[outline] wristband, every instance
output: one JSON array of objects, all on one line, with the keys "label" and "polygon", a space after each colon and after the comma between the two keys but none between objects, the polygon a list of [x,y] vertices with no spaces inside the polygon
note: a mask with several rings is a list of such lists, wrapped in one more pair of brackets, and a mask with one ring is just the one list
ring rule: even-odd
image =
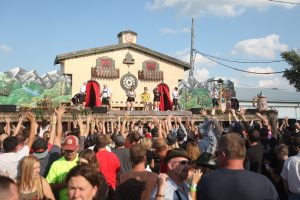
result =
[{"label": "wristband", "polygon": [[197,188],[197,184],[192,184],[190,187],[190,191],[196,192]]},{"label": "wristband", "polygon": [[163,197],[165,196],[161,194],[157,194],[154,196],[159,197]]}]

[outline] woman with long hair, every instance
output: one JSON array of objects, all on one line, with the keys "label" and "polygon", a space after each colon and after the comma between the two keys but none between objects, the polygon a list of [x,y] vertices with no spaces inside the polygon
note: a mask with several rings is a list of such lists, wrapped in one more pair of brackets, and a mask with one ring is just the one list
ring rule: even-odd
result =
[{"label": "woman with long hair", "polygon": [[19,171],[17,178],[17,184],[19,188],[20,198],[22,200],[41,200],[46,199],[55,200],[55,198],[52,192],[51,188],[49,184],[44,177],[40,176],[39,171],[40,173],[40,164],[39,159],[32,155],[28,155],[30,156],[26,156],[23,160],[21,160]]},{"label": "woman with long hair", "polygon": [[97,178],[98,176],[100,186],[98,189],[97,193],[97,197],[102,200],[104,200],[108,198],[109,193],[109,189],[108,185],[104,176],[100,171],[99,173],[99,165],[97,160],[96,155],[93,150],[89,149],[84,149],[84,150],[80,152],[78,161],[80,166],[84,166],[86,165],[92,168],[96,171],[98,172]]}]

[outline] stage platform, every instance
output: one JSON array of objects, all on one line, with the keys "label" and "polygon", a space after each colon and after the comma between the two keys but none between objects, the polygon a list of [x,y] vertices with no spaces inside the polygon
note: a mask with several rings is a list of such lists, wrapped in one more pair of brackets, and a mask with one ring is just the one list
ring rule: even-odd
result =
[{"label": "stage platform", "polygon": [[[151,120],[155,117],[162,119],[166,118],[170,115],[177,117],[181,117],[182,121],[186,121],[187,116],[195,121],[203,121],[204,117],[199,114],[194,114],[190,111],[136,111],[116,110],[104,111],[106,110],[100,111],[103,113],[93,113],[90,109],[84,110],[68,109],[66,113],[64,114],[63,118],[63,122],[71,122],[78,118],[84,119],[88,115],[92,115],[92,116],[101,120],[112,121],[116,121],[120,115],[122,121],[126,115],[130,119],[135,119],[135,121],[140,120],[147,120],[147,121]],[[38,122],[44,119],[50,119],[50,116],[55,110],[32,109],[30,110],[23,110],[15,112],[0,112],[0,123],[4,123],[7,116],[11,119],[11,122],[17,122],[20,114],[25,115],[25,113],[29,111],[34,113]],[[246,110],[245,116],[247,120],[256,120],[257,118],[255,115],[256,111],[255,109]],[[222,121],[228,121],[227,113],[218,113],[214,115],[217,120]],[[278,114],[275,111],[272,110],[262,113],[263,116],[268,115],[272,113],[276,115]],[[208,115],[209,118],[212,118],[213,116]],[[210,113],[210,110],[207,111]]]}]

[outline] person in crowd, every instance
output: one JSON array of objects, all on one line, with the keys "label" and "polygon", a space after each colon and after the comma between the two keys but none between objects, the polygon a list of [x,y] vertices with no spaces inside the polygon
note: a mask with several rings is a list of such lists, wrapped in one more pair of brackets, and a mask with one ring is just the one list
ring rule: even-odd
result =
[{"label": "person in crowd", "polygon": [[196,161],[201,154],[201,151],[197,143],[193,141],[189,141],[186,146],[186,151],[188,156],[191,161]]},{"label": "person in crowd", "polygon": [[116,189],[117,181],[117,174],[120,170],[120,162],[118,158],[115,153],[107,151],[106,149],[107,141],[106,137],[103,135],[99,135],[96,142],[96,146],[98,153],[97,151],[96,155],[99,165],[99,170],[104,176],[110,188],[110,195],[113,195],[114,190]]},{"label": "person in crowd", "polygon": [[167,166],[164,161],[165,158],[169,149],[169,148],[164,139],[162,138],[158,138],[154,140],[153,145],[154,152],[160,159],[160,173],[167,173]]},{"label": "person in crowd", "polygon": [[13,179],[9,178],[10,177],[0,175],[0,199],[3,200],[18,200],[20,199],[17,185],[16,184]]},{"label": "person in crowd", "polygon": [[22,149],[18,148],[19,143],[17,137],[13,136],[10,136],[6,138],[3,142],[3,146],[5,153],[0,154],[0,169],[3,174],[8,174],[10,178],[15,179],[17,176],[17,167],[20,160],[29,154],[30,149],[33,143],[35,136],[35,119],[32,113],[27,113],[27,118],[30,124],[29,133],[29,137],[27,141],[23,146]]},{"label": "person in crowd", "polygon": [[161,94],[160,95],[159,91],[157,87],[153,89],[153,93],[154,97],[153,101],[154,103],[153,108],[154,106],[153,110],[155,111],[159,111],[160,98]]},{"label": "person in crowd", "polygon": [[64,142],[62,148],[64,152],[64,156],[62,157],[51,165],[49,172],[46,179],[47,179],[48,183],[50,184],[53,191],[59,191],[59,197],[58,199],[62,200],[66,200],[68,199],[65,178],[66,174],[75,166],[77,165],[78,161],[78,153],[77,153],[79,149],[79,141],[77,137],[73,135],[68,135],[64,140]]},{"label": "person in crowd", "polygon": [[176,86],[172,92],[173,101],[172,108],[173,111],[178,110],[179,110],[179,94],[178,89]]},{"label": "person in crowd", "polygon": [[99,167],[96,155],[93,150],[89,149],[85,149],[79,153],[79,159],[78,161],[79,165],[88,165],[98,172],[99,176],[98,174],[99,182],[101,187],[99,188],[98,189],[98,198],[102,200],[106,200],[108,197],[109,192],[109,188],[105,178],[103,174],[100,172],[99,171]]},{"label": "person in crowd", "polygon": [[63,104],[62,106],[61,106],[57,109],[55,109],[55,113],[51,116],[51,130],[48,142],[41,138],[36,139],[32,145],[33,155],[37,157],[40,161],[40,173],[43,177],[47,177],[47,175],[52,164],[52,163],[60,158],[61,148],[62,134],[62,118],[66,108]]},{"label": "person in crowd", "polygon": [[38,158],[32,155],[29,155],[22,159],[20,163],[17,180],[17,184],[19,188],[20,197],[21,199],[36,200],[45,199],[54,200],[55,198],[52,192],[51,188],[49,184],[44,177],[40,176],[39,171],[40,173],[40,164]]},{"label": "person in crowd", "polygon": [[130,161],[130,157],[129,148],[128,150],[125,146],[125,137],[121,134],[117,134],[114,139],[116,148],[114,152],[117,156],[120,162],[120,167],[119,176],[131,170],[132,169],[132,165]]},{"label": "person in crowd", "polygon": [[112,93],[111,89],[107,87],[107,84],[105,84],[104,83],[103,88],[101,92],[102,101],[102,105],[107,106],[109,108],[110,108],[110,104],[112,97]]},{"label": "person in crowd", "polygon": [[253,129],[249,131],[248,135],[248,139],[249,147],[246,151],[245,168],[249,170],[257,173],[261,173],[261,169],[263,158],[263,146],[259,143],[260,134],[259,130],[255,129]]},{"label": "person in crowd", "polygon": [[38,128],[38,136],[41,138],[43,138],[43,136],[46,131],[50,131],[50,125],[48,121],[49,120],[43,119],[41,123]]},{"label": "person in crowd", "polygon": [[299,169],[300,163],[300,137],[298,134],[293,140],[293,144],[296,152],[299,152],[294,156],[292,156],[287,159],[284,164],[281,174],[281,176],[283,180],[283,185],[286,192],[289,197],[289,200],[295,200],[300,199],[300,173]]},{"label": "person in crowd", "polygon": [[128,90],[126,94],[127,98],[126,105],[127,103],[127,110],[131,110],[132,111],[134,110],[134,106],[135,102],[136,94],[134,90],[133,86],[129,89],[131,90]]},{"label": "person in crowd", "polygon": [[175,200],[187,200],[191,199],[190,190],[189,186],[185,182],[188,176],[189,168],[189,158],[184,150],[178,148],[172,149],[168,151],[164,161],[167,165],[168,169],[168,174],[163,173],[159,174],[157,187],[152,191],[151,195],[151,199],[156,199],[156,200],[160,199]]},{"label": "person in crowd", "polygon": [[221,200],[238,199],[251,200],[255,199],[257,200],[268,199],[279,200],[278,194],[275,188],[268,178],[264,176],[244,169],[243,165],[246,153],[246,150],[244,141],[237,133],[229,133],[222,136],[219,141],[219,145],[217,151],[217,161],[219,168],[213,172],[203,176],[200,182],[197,186],[197,199],[214,200],[223,199]]},{"label": "person in crowd", "polygon": [[100,200],[101,198],[99,195],[99,191],[102,186],[99,178],[99,174],[97,170],[96,170],[92,167],[88,165],[78,165],[80,166],[76,166],[70,170],[66,177],[67,191],[69,200],[75,200],[79,199],[86,200]]},{"label": "person in crowd", "polygon": [[275,148],[276,158],[273,162],[269,163],[265,163],[265,165],[268,177],[270,177],[270,178],[274,184],[278,192],[279,196],[281,200],[285,200],[289,198],[285,192],[282,179],[280,175],[280,172],[281,174],[285,162],[288,158],[289,153],[288,146],[284,144],[280,144]]},{"label": "person in crowd", "polygon": [[132,170],[120,176],[118,185],[116,191],[115,196],[115,200],[135,200],[146,199],[144,200],[150,199],[150,194],[155,186],[157,179],[157,174],[149,172],[145,169],[146,161],[146,150],[142,144],[135,144],[130,150],[130,160],[133,166]]},{"label": "person in crowd", "polygon": [[142,139],[141,143],[144,147],[146,150],[146,159],[147,159],[146,164],[146,168],[148,171],[150,167],[151,170],[154,169],[154,157],[152,149],[152,143],[151,139],[146,136]]}]

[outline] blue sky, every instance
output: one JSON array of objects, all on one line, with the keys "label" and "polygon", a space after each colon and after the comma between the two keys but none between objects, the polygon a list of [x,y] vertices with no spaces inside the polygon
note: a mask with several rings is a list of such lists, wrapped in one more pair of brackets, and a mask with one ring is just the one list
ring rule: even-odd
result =
[{"label": "blue sky", "polygon": [[[120,1],[115,0],[105,1],[53,0],[49,1],[33,0],[0,0],[0,71],[4,72],[15,67],[21,67],[29,71],[36,69],[40,75],[58,69],[59,65],[54,66],[54,60],[56,55],[73,51],[108,45],[117,44],[117,34],[124,30],[132,30],[138,33],[138,44],[166,54],[189,62],[190,35],[191,17],[195,17],[195,49],[210,55],[231,59],[264,60],[280,60],[280,52],[292,49],[300,49],[300,5],[285,4],[272,2],[267,0],[155,0]],[[251,75],[225,68],[197,54],[195,61],[195,68],[194,75],[200,81],[214,77],[228,78],[234,81],[237,86],[244,87],[248,86],[255,87],[273,87],[285,89],[292,89],[288,82],[279,75]],[[260,72],[268,72],[281,71],[288,67],[286,62],[263,64],[241,64],[224,62],[225,64],[245,70]],[[300,3],[300,0],[290,0],[290,2]]]}]

